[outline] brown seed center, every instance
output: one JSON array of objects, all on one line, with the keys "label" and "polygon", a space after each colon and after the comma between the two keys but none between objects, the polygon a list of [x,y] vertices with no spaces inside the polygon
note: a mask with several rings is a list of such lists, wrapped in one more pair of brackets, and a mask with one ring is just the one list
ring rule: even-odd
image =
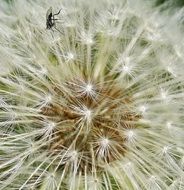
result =
[{"label": "brown seed center", "polygon": [[66,83],[62,89],[58,87],[54,88],[55,95],[54,96],[54,101],[43,107],[41,113],[47,117],[47,119],[55,123],[57,127],[54,129],[52,137],[53,139],[50,144],[49,147],[50,152],[56,154],[61,154],[62,160],[61,165],[66,166],[67,160],[71,163],[76,161],[78,164],[78,170],[82,171],[86,168],[91,169],[95,165],[96,168],[100,167],[101,168],[103,164],[112,162],[121,158],[126,153],[127,149],[125,145],[126,141],[126,136],[124,133],[125,130],[135,128],[134,122],[138,120],[141,116],[130,110],[132,102],[131,97],[127,97],[121,88],[109,83],[101,85],[95,84],[89,84],[80,80],[75,80]]}]

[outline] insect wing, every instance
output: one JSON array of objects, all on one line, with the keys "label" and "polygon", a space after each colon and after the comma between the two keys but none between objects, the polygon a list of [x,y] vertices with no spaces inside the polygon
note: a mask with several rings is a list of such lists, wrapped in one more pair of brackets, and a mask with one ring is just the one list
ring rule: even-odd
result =
[{"label": "insect wing", "polygon": [[52,7],[50,7],[47,11],[46,16],[46,20],[48,20],[50,15],[52,15]]}]

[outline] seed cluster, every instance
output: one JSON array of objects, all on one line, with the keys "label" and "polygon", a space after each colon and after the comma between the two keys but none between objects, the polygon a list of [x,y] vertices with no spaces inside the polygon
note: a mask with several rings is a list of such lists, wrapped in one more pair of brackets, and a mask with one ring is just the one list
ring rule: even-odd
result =
[{"label": "seed cluster", "polygon": [[[55,94],[53,99],[57,100],[41,108],[41,113],[46,116],[47,120],[52,121],[52,125],[57,125],[52,132],[52,140],[49,146],[50,152],[58,153],[64,150],[66,153],[63,159],[76,159],[73,157],[79,157],[79,169],[83,169],[86,167],[91,170],[94,165],[101,168],[104,163],[108,163],[121,158],[126,152],[126,148],[125,144],[127,139],[124,133],[125,130],[135,128],[133,122],[138,120],[141,117],[129,108],[131,104],[131,98],[124,95],[123,89],[122,89],[115,84],[111,84],[110,82],[102,84],[98,83],[91,83],[84,79],[76,79],[65,83],[63,90],[56,86],[54,89]],[[62,99],[66,101],[63,104],[59,101],[56,101]]]},{"label": "seed cluster", "polygon": [[39,190],[145,190],[177,190],[184,189],[184,138],[183,121],[184,117],[183,104],[184,86],[183,79],[184,67],[182,35],[177,29],[178,21],[174,22],[175,18],[182,19],[176,13],[174,20],[166,18],[142,0],[92,0],[61,0],[36,0],[32,1],[16,0],[8,7],[4,0],[0,6],[1,15],[0,20],[0,118],[0,189]]}]

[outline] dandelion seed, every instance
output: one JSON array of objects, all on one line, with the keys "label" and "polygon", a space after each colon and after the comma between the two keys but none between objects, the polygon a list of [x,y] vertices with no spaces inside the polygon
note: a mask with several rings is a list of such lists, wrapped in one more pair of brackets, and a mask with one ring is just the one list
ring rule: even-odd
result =
[{"label": "dandelion seed", "polygon": [[89,33],[82,32],[81,35],[81,40],[84,44],[91,45],[94,43],[93,39],[93,35]]},{"label": "dandelion seed", "polygon": [[46,137],[52,138],[51,137],[54,131],[54,129],[56,126],[57,125],[53,122],[47,122],[45,125],[44,133]]},{"label": "dandelion seed", "polygon": [[87,84],[86,87],[86,92],[89,92],[89,94],[92,90],[92,85],[91,84]]},{"label": "dandelion seed", "polygon": [[169,147],[168,146],[164,146],[162,152],[164,153],[162,154],[167,154],[169,149]]},{"label": "dandelion seed", "polygon": [[105,138],[101,140],[101,143],[102,147],[107,147],[109,143],[109,140],[106,138]]},{"label": "dandelion seed", "polygon": [[170,121],[168,121],[166,125],[168,129],[171,129],[172,127],[172,122]]},{"label": "dandelion seed", "polygon": [[47,73],[47,69],[45,68],[41,68],[41,70],[39,71],[42,75],[46,75]]},{"label": "dandelion seed", "polygon": [[161,90],[161,98],[164,100],[166,100],[168,96],[167,92],[162,89]]},{"label": "dandelion seed", "polygon": [[66,61],[70,61],[75,59],[75,55],[71,52],[68,52],[66,56],[65,57]]},{"label": "dandelion seed", "polygon": [[139,107],[140,113],[141,111],[143,115],[144,114],[148,108],[147,107],[146,105],[142,105]]},{"label": "dandelion seed", "polygon": [[91,110],[87,109],[83,111],[85,118],[87,121],[91,120],[91,112],[92,114]]}]

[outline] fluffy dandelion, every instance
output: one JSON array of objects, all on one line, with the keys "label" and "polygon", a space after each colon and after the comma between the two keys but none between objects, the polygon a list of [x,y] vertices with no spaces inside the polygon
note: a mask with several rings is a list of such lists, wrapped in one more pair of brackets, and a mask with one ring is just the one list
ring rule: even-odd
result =
[{"label": "fluffy dandelion", "polygon": [[183,38],[177,25],[179,14],[168,19],[149,7],[145,2],[139,1],[108,0],[92,1],[55,0],[51,1],[36,0],[32,1],[16,0],[9,6],[2,0],[0,7],[0,69],[0,190],[66,190],[176,190],[184,190],[184,108],[184,88],[183,77],[184,69]]}]

